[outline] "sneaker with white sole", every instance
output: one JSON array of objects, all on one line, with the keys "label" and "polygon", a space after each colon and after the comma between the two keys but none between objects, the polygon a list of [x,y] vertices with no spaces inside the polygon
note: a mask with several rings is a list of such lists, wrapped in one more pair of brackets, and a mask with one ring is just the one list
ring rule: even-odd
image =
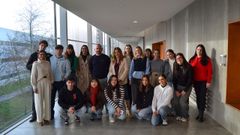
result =
[{"label": "sneaker with white sole", "polygon": [[112,117],[109,117],[109,121],[110,123],[114,123],[115,121],[116,120]]},{"label": "sneaker with white sole", "polygon": [[181,119],[182,122],[187,122],[187,119],[183,117]]},{"label": "sneaker with white sole", "polygon": [[177,121],[180,121],[181,119],[180,115],[179,117],[178,115],[176,118]]},{"label": "sneaker with white sole", "polygon": [[163,120],[162,124],[163,126],[167,126],[168,125],[167,120]]}]

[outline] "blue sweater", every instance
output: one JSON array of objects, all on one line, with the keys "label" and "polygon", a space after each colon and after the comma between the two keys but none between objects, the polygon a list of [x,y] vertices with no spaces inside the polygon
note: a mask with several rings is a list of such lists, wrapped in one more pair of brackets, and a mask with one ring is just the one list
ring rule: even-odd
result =
[{"label": "blue sweater", "polygon": [[93,78],[101,79],[106,78],[109,70],[110,63],[110,59],[107,55],[103,54],[102,54],[98,56],[96,55],[92,56],[90,60],[89,67],[91,73]]}]

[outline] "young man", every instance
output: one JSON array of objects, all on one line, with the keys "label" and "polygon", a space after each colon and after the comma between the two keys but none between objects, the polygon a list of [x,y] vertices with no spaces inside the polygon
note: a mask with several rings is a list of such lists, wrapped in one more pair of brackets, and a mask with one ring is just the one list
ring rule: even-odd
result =
[{"label": "young man", "polygon": [[75,115],[75,120],[78,122],[80,122],[80,116],[81,116],[86,112],[86,108],[84,105],[84,97],[80,90],[76,87],[74,77],[70,76],[66,81],[66,86],[60,91],[59,96],[58,102],[62,109],[61,113],[61,117],[65,120],[65,125],[69,125],[69,113],[71,116],[71,114]]},{"label": "young man", "polygon": [[[26,67],[30,72],[32,70],[32,66],[34,62],[38,60],[38,55],[39,51],[43,50],[44,52],[48,45],[48,42],[45,40],[41,40],[39,43],[39,47],[37,51],[31,54],[31,55],[28,60]],[[32,117],[29,122],[35,122],[37,118],[36,115],[35,105],[34,100],[34,93],[32,89]],[[50,57],[53,56],[49,53],[46,53],[46,60],[49,61],[50,61]]]},{"label": "young man", "polygon": [[59,92],[63,87],[65,83],[65,81],[70,74],[71,72],[71,68],[69,60],[66,59],[62,54],[64,49],[62,45],[57,45],[55,48],[55,55],[54,55],[50,58],[51,64],[51,69],[54,77],[54,81],[51,93],[51,120],[54,119],[54,111],[55,99],[57,91]]},{"label": "young man", "polygon": [[165,75],[163,74],[159,76],[159,85],[155,87],[154,92],[154,94],[152,102],[152,110],[153,112],[151,122],[153,126],[155,126],[162,122],[162,125],[166,126],[168,124],[167,121],[167,115],[171,110],[171,101],[173,97],[173,91],[172,87],[167,84],[167,79]]}]

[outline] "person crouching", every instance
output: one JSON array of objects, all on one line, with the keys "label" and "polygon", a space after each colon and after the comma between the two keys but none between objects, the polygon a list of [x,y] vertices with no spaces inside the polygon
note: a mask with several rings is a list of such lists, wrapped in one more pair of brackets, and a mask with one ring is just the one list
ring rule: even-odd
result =
[{"label": "person crouching", "polygon": [[81,116],[86,112],[86,108],[84,105],[84,97],[80,90],[76,87],[75,82],[75,81],[74,77],[71,76],[67,78],[66,83],[66,87],[65,85],[61,91],[60,90],[58,102],[61,108],[62,108],[61,112],[61,116],[65,121],[65,125],[69,125],[69,115],[73,115],[72,114],[75,116],[75,120],[78,122],[80,122],[80,116]]}]

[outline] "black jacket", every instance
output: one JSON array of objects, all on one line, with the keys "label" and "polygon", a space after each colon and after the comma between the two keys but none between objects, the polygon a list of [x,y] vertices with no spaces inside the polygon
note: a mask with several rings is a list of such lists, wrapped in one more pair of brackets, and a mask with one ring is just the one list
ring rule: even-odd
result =
[{"label": "black jacket", "polygon": [[143,91],[138,91],[137,100],[136,98],[136,103],[137,109],[141,109],[151,106],[152,102],[153,96],[154,91],[152,86],[149,86],[148,90],[147,92]]},{"label": "black jacket", "polygon": [[[173,82],[174,90],[177,91],[181,92],[183,89],[186,93],[188,91],[190,86],[192,85],[193,77],[193,70],[190,64],[188,64],[184,67],[185,66],[180,66],[175,63],[174,67],[173,76]],[[177,68],[175,67],[178,66]]]},{"label": "black jacket", "polygon": [[75,110],[77,110],[81,108],[84,104],[84,102],[85,100],[83,95],[81,91],[76,87],[71,91],[68,90],[66,86],[64,86],[63,90],[62,88],[59,94],[58,101],[59,105],[64,109],[69,109],[70,107],[74,107]]}]

